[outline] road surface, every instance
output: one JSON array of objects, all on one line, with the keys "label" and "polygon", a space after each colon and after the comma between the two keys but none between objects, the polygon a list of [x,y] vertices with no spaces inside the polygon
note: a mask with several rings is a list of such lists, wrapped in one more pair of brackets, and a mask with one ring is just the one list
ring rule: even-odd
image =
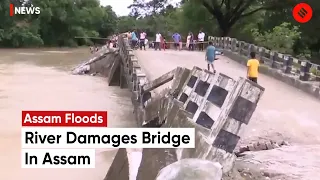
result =
[{"label": "road surface", "polygon": [[[261,74],[258,80],[260,85],[262,85],[266,89],[264,94],[258,105],[258,107],[253,116],[246,134],[243,138],[245,139],[249,138],[250,139],[260,137],[270,137],[275,138],[281,136],[285,139],[295,143],[314,144],[315,142],[320,143],[320,135],[318,135],[320,124],[320,102],[316,99],[301,91],[273,78]],[[173,51],[160,51],[149,50],[145,51],[137,51],[135,52],[140,64],[147,75],[151,80],[156,78],[178,66],[190,68],[197,66],[201,68],[206,68],[206,64],[204,60],[204,52]],[[217,71],[225,74],[233,78],[243,77],[246,75],[246,71],[245,67],[235,62],[224,56],[219,56],[219,60],[216,61],[215,66]]]},{"label": "road surface", "polygon": [[[262,74],[258,79],[258,83],[263,86],[266,90],[255,111],[245,133],[242,137],[240,144],[248,144],[257,141],[271,140],[278,141],[286,140],[293,145],[287,149],[278,149],[269,151],[267,155],[262,153],[254,155],[257,162],[266,162],[263,168],[271,170],[279,170],[284,174],[289,174],[300,179],[313,179],[320,176],[320,163],[313,157],[320,157],[320,137],[319,133],[320,119],[320,101],[305,93],[282,82]],[[163,51],[156,51],[149,49],[146,51],[141,50],[134,51],[142,68],[149,78],[151,80],[155,79],[165,73],[179,66],[192,69],[194,65],[202,68],[206,68],[206,64],[204,60],[204,52],[172,51],[173,50]],[[220,56],[218,60],[214,63],[218,72],[223,73],[233,78],[243,77],[246,76],[246,67],[224,56]],[[286,170],[289,166],[292,170]]]}]

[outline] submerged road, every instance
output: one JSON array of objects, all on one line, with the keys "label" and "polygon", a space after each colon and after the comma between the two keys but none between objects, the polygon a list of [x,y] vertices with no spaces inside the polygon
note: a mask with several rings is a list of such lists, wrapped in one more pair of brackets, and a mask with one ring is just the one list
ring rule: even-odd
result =
[{"label": "submerged road", "polygon": [[[258,107],[253,116],[244,135],[242,137],[241,143],[247,143],[253,141],[262,139],[283,140],[287,140],[292,143],[303,144],[319,144],[320,140],[319,130],[320,124],[320,101],[297,89],[277,80],[262,74],[258,79],[259,84],[266,88],[265,93],[259,103]],[[165,73],[170,71],[178,66],[185,67],[192,69],[194,65],[202,68],[206,68],[206,63],[204,60],[204,52],[174,51],[170,50],[166,51],[157,51],[149,49],[145,51],[136,50],[135,53],[144,71],[151,80],[155,79]],[[224,56],[219,56],[219,60],[216,61],[215,65],[217,72],[223,73],[233,78],[244,77],[246,76],[246,67]]]}]

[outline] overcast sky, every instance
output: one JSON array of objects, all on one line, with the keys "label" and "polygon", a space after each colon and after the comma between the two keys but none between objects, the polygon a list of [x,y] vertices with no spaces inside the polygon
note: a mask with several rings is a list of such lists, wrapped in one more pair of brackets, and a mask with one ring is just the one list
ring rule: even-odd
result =
[{"label": "overcast sky", "polygon": [[[126,8],[131,4],[132,4],[133,0],[100,0],[102,6],[103,5],[108,5],[112,6],[113,10],[115,11],[117,15],[122,16],[128,15],[130,13],[130,9]],[[181,1],[179,0],[169,0],[174,3]]]},{"label": "overcast sky", "polygon": [[115,11],[117,15],[121,16],[128,15],[130,13],[130,9],[126,8],[131,4],[132,4],[133,0],[100,0],[102,6],[103,5],[108,5],[112,6],[113,10]]}]

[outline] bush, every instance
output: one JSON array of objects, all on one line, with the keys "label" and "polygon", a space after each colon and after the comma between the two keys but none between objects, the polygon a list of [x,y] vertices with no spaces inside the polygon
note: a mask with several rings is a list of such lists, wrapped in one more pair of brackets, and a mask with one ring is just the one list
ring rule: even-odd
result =
[{"label": "bush", "polygon": [[254,40],[257,45],[265,47],[283,53],[292,54],[293,52],[293,47],[296,41],[301,38],[301,32],[299,32],[299,28],[297,26],[293,26],[289,23],[285,22],[280,25],[273,28],[272,31],[269,31],[262,33],[259,32],[258,29],[253,29],[252,32],[254,39]]},{"label": "bush", "polygon": [[310,70],[311,73],[317,76],[320,76],[320,71],[318,71],[316,67],[312,67]]},{"label": "bush", "polygon": [[14,27],[7,30],[5,30],[3,39],[5,43],[4,45],[8,46],[17,47],[38,47],[43,45],[43,42],[39,34],[35,34],[32,32],[27,28],[24,28]]}]

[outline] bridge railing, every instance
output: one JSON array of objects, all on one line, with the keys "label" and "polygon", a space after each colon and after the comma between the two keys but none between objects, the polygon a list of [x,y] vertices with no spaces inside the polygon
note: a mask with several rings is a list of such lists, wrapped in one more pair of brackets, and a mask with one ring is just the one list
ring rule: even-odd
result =
[{"label": "bridge railing", "polygon": [[148,81],[146,75],[143,71],[141,67],[130,46],[128,38],[121,34],[118,38],[118,43],[119,53],[122,58],[122,64],[121,68],[123,72],[123,73],[120,74],[126,74],[125,80],[128,87],[134,94],[132,99],[134,103],[138,103],[142,104],[147,100],[145,100],[143,87]]},{"label": "bridge railing", "polygon": [[293,55],[284,54],[262,47],[242,41],[240,41],[234,38],[228,37],[217,37],[209,36],[209,40],[213,42],[216,47],[238,53],[240,55],[249,58],[250,52],[255,51],[262,64],[264,64],[274,69],[280,70],[284,73],[289,75],[296,76],[299,80],[304,81],[320,81],[320,65],[318,65],[306,60],[301,60],[292,56]]}]

